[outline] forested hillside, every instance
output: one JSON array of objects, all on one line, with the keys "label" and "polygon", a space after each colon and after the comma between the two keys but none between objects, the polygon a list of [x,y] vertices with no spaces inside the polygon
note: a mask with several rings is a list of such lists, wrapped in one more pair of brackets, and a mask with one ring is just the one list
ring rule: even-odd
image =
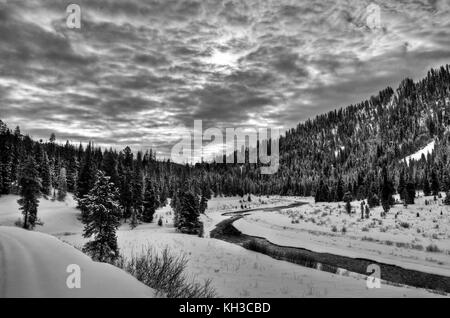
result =
[{"label": "forested hillside", "polygon": [[[228,193],[238,179],[245,191],[289,195],[316,195],[317,201],[333,201],[342,200],[345,193],[350,192],[354,198],[366,198],[373,194],[379,196],[384,181],[390,193],[397,191],[403,196],[406,187],[411,192],[419,189],[436,193],[440,190],[447,191],[450,187],[450,104],[450,74],[448,65],[437,70],[429,71],[426,78],[416,83],[410,79],[405,79],[395,91],[389,87],[364,102],[324,114],[300,124],[286,133],[280,140],[280,168],[277,174],[272,176],[260,176],[256,165],[247,165],[242,169],[236,166],[219,167],[215,169],[218,173],[223,192]],[[435,140],[433,154],[418,156],[420,160],[403,160],[408,156],[416,152]]]}]

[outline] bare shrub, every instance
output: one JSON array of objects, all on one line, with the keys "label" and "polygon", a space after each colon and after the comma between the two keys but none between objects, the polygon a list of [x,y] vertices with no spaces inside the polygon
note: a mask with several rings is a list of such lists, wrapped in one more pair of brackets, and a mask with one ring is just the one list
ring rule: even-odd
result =
[{"label": "bare shrub", "polygon": [[211,298],[216,297],[216,291],[211,285],[211,280],[206,280],[203,284],[195,281],[193,278],[188,278],[185,272],[188,261],[185,255],[176,256],[170,253],[170,250],[166,247],[160,254],[152,249],[148,249],[143,253],[138,256],[134,256],[129,260],[123,257],[116,265],[128,272],[146,285],[156,290],[158,295],[170,298]]}]

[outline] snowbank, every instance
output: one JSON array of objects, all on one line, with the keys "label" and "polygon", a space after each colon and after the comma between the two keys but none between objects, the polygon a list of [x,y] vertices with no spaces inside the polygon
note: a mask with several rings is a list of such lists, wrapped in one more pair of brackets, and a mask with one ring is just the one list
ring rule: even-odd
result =
[{"label": "snowbank", "polygon": [[[0,298],[7,297],[91,297],[154,297],[154,291],[141,283],[133,277],[121,270],[108,264],[93,262],[87,255],[49,235],[28,231],[18,228],[0,226]],[[80,288],[68,288],[77,286],[76,273],[80,268]]]}]

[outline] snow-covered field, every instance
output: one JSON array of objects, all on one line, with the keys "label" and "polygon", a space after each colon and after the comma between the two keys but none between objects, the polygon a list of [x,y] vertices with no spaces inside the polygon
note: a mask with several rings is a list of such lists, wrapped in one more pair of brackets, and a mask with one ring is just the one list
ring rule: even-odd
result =
[{"label": "snow-covered field", "polygon": [[[416,204],[405,207],[401,205],[394,206],[385,218],[381,217],[382,207],[373,209],[369,219],[361,220],[360,202],[353,202],[352,206],[355,213],[351,215],[347,214],[343,203],[314,203],[313,198],[305,198],[308,204],[295,208],[282,210],[278,213],[270,213],[256,212],[239,220],[234,223],[235,227],[245,234],[264,237],[273,243],[285,246],[302,247],[317,252],[324,252],[356,258],[366,258],[411,269],[450,276],[450,207],[443,205],[441,199],[434,201],[433,197],[423,197],[416,199]],[[430,202],[426,206],[425,201]]]},{"label": "snow-covered field", "polygon": [[[367,289],[365,277],[352,277],[342,276],[303,267],[283,261],[279,261],[233,244],[209,238],[209,230],[213,229],[217,223],[226,218],[222,213],[241,210],[241,205],[248,209],[285,206],[300,199],[289,197],[260,197],[252,196],[252,201],[248,202],[246,196],[243,203],[242,198],[214,198],[208,202],[208,210],[203,219],[205,223],[206,239],[177,233],[172,225],[172,212],[169,206],[157,211],[154,223],[140,225],[132,231],[128,224],[123,224],[118,231],[118,240],[121,251],[125,256],[140,253],[150,247],[159,250],[167,246],[176,254],[184,253],[189,258],[188,269],[189,274],[199,280],[210,279],[218,294],[223,297],[433,297],[437,295],[421,289],[383,285],[381,289]],[[79,213],[72,198],[68,198],[66,202],[54,202],[43,199],[41,201],[38,215],[43,224],[37,227],[36,231],[50,234],[75,247],[81,247],[86,241],[82,236],[83,224],[77,219]],[[12,226],[21,216],[16,202],[18,198],[14,196],[5,196],[0,198],[0,225]],[[266,212],[259,217],[257,211],[242,221],[251,224],[262,224],[266,221],[251,221],[255,217],[273,222],[277,227],[280,222],[285,222],[287,227],[292,225],[286,210],[285,213],[278,215],[273,212]],[[59,250],[52,252],[50,247],[43,258],[58,258]],[[22,260],[13,253],[8,256],[8,261],[11,265]],[[45,250],[48,242],[44,238],[36,250]],[[163,221],[163,227],[157,226],[156,221],[161,217]],[[67,291],[61,296],[70,296]],[[1,234],[6,227],[0,227]],[[60,260],[65,264],[63,256]],[[21,268],[27,270],[28,265]],[[142,296],[149,296],[145,292]],[[29,266],[33,267],[33,261]],[[37,237],[38,242],[42,239]],[[135,294],[130,292],[131,297]]]}]

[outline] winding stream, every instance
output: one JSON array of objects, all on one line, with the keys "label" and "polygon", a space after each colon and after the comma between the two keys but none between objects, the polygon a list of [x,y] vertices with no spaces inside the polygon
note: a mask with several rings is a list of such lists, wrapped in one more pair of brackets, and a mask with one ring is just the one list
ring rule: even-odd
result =
[{"label": "winding stream", "polygon": [[234,227],[233,223],[251,212],[259,211],[268,212],[277,212],[284,209],[296,207],[307,204],[303,202],[296,202],[291,204],[283,206],[268,208],[261,208],[245,210],[234,212],[223,213],[224,216],[230,216],[230,218],[219,223],[213,231],[211,231],[210,237],[239,245],[247,249],[264,254],[276,259],[286,261],[307,267],[322,270],[333,273],[338,273],[340,269],[344,269],[356,273],[364,275],[370,275],[367,271],[369,265],[374,264],[379,265],[381,272],[381,279],[395,285],[406,285],[430,290],[442,293],[450,293],[450,277],[413,270],[407,269],[394,265],[377,262],[369,259],[359,258],[354,258],[327,253],[320,253],[297,247],[281,246],[273,243],[262,237],[252,236],[242,233]]}]

